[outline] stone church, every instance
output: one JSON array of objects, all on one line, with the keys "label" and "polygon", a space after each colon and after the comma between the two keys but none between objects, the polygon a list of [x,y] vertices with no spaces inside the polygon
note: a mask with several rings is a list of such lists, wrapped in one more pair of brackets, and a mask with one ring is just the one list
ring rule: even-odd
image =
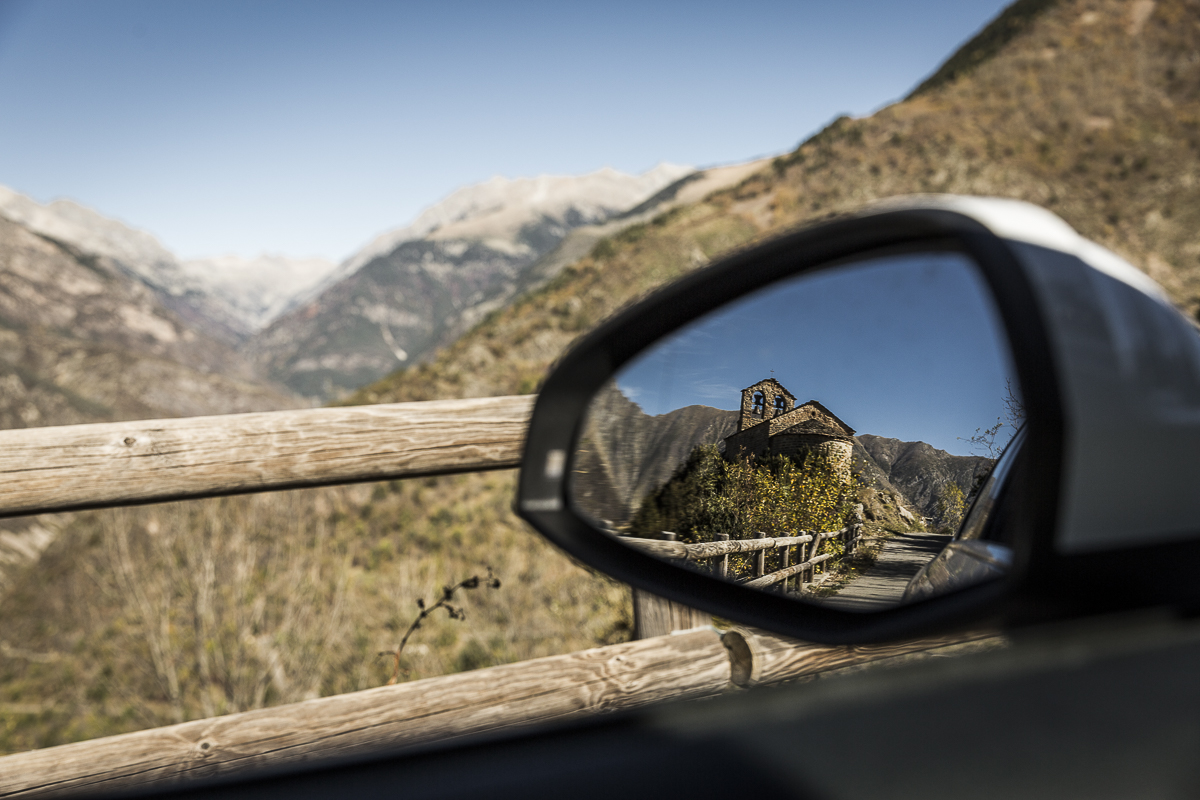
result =
[{"label": "stone church", "polygon": [[783,455],[796,457],[811,453],[818,453],[840,470],[849,470],[855,431],[814,399],[796,407],[796,397],[772,377],[743,389],[738,431],[725,438],[725,459],[734,461],[751,456],[760,457]]}]

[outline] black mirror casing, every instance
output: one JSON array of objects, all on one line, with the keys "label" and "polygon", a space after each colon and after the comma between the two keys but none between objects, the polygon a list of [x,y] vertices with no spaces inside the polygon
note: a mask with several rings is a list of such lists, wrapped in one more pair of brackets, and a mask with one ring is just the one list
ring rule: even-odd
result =
[{"label": "black mirror casing", "polygon": [[[564,357],[547,378],[537,400],[525,447],[516,506],[519,514],[569,555],[632,586],[731,620],[807,640],[833,644],[871,642],[977,624],[1036,606],[1045,614],[1057,604],[1039,588],[1039,565],[1050,563],[1057,505],[1064,424],[1052,352],[1036,294],[1009,242],[969,216],[940,208],[912,208],[869,214],[826,223],[744,250],[670,285],[600,326]],[[990,293],[1008,340],[1027,415],[1026,441],[1013,472],[1005,523],[1013,528],[1014,565],[1007,577],[949,595],[867,614],[804,604],[676,568],[617,543],[571,506],[568,491],[571,460],[589,402],[604,382],[648,345],[704,314],[772,283],[869,255],[918,250],[956,250],[974,260]]]}]

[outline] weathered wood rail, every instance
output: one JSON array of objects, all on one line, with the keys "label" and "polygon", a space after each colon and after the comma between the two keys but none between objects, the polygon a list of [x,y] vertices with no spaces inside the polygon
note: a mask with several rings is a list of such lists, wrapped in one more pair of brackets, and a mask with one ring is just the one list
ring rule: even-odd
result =
[{"label": "weathered wood rail", "polygon": [[0,797],[42,797],[161,789],[196,779],[238,775],[249,771],[373,753],[419,743],[425,744],[610,711],[635,708],[668,699],[697,698],[756,685],[766,685],[985,637],[982,633],[861,647],[828,647],[802,643],[758,631],[735,630],[722,634],[710,628],[644,640],[230,715],[0,757]]},{"label": "weathered wood rail", "polygon": [[[825,532],[800,532],[793,536],[771,537],[760,531],[756,538],[733,539],[727,534],[718,534],[716,542],[682,543],[675,540],[676,534],[667,530],[660,533],[661,539],[622,537],[623,542],[643,552],[665,559],[692,561],[720,560],[712,570],[716,576],[726,578],[729,573],[729,556],[733,554],[755,553],[754,577],[741,583],[749,587],[763,589],[780,584],[787,592],[789,580],[798,575],[801,590],[812,581],[815,568],[835,557],[833,553],[817,554],[823,542],[839,539],[846,553],[853,552],[861,536],[861,523],[853,522],[838,530]],[[782,549],[782,568],[770,573],[765,573],[765,554],[773,549]],[[793,549],[799,547],[797,563],[790,563]],[[806,572],[810,580],[804,580]]]},{"label": "weathered wood rail", "polygon": [[[721,635],[710,627],[618,645],[71,744],[0,757],[0,796],[29,797],[153,790],[185,781],[380,751],[676,699],[712,695],[737,687],[770,683],[961,641],[962,637],[853,648],[813,646],[761,633],[734,631]],[[344,483],[517,467],[534,397],[521,396],[0,431],[0,517]],[[843,532],[722,543],[709,557],[815,543]],[[672,546],[670,553],[709,553],[680,543],[652,542]],[[818,562],[805,559],[762,579]]]},{"label": "weathered wood rail", "polygon": [[300,410],[0,431],[0,517],[346,483],[517,467],[534,396],[505,397]]}]

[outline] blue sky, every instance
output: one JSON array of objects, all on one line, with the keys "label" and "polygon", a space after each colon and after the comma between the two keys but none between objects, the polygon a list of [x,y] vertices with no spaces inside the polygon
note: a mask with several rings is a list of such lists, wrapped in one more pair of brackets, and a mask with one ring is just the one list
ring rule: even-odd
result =
[{"label": "blue sky", "polygon": [[182,256],[268,252],[343,258],[382,230],[397,226],[454,189],[492,177],[583,173],[605,166],[638,173],[662,161],[699,165],[729,163],[788,150],[840,113],[862,115],[900,97],[1006,5],[996,0],[839,0],[835,2],[540,2],[246,2],[155,0],[0,0],[0,182],[44,202],[67,196],[153,233]]},{"label": "blue sky", "polygon": [[[954,253],[886,257],[778,283],[708,315],[647,350],[618,374],[618,387],[648,413],[657,415],[692,404],[734,410],[740,407],[741,389],[773,376],[802,403],[815,399],[858,432],[923,442],[955,454],[972,454],[968,437],[1004,415],[1003,399],[1012,369],[1006,339],[981,278],[966,257]],[[997,442],[1006,441],[1012,430],[1005,426]]]}]

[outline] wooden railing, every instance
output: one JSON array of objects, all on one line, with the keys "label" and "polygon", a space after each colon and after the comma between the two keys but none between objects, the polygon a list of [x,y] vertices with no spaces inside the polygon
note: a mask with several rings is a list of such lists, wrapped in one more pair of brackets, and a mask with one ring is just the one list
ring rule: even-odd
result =
[{"label": "wooden railing", "polygon": [[505,397],[330,408],[0,431],[0,517],[346,483],[517,467],[534,398],[530,396]]},{"label": "wooden railing", "polygon": [[[964,640],[962,636],[873,647],[820,647],[753,632],[735,631],[719,634],[709,626],[679,634],[241,713],[0,757],[0,795],[21,797],[149,790],[194,778],[226,775],[431,742],[674,699],[713,695],[734,687],[770,683]],[[0,517],[322,485],[517,467],[534,397],[523,396],[0,431]],[[844,531],[693,545],[662,541],[634,545],[667,549],[668,557],[709,558],[814,544],[836,535],[858,535]],[[799,563],[750,581],[781,582],[827,557],[802,557]]]},{"label": "wooden railing", "polygon": [[0,757],[0,796],[30,797],[147,791],[167,788],[194,779],[230,776],[335,758],[361,756],[411,745],[450,741],[471,735],[562,721],[597,713],[636,708],[669,699],[699,698],[757,685],[767,685],[916,652],[992,637],[982,632],[872,646],[832,647],[808,644],[758,631],[737,629],[721,634],[710,627],[677,634],[268,708]]},{"label": "wooden railing", "polygon": [[[838,539],[843,543],[843,553],[853,553],[861,537],[862,524],[852,520],[848,525],[836,531],[822,532],[799,532],[793,536],[771,537],[760,531],[755,538],[732,540],[728,534],[717,534],[715,542],[683,543],[676,541],[676,533],[668,531],[660,532],[660,539],[622,537],[621,541],[641,551],[661,558],[696,562],[720,559],[712,568],[713,575],[722,578],[729,578],[729,556],[735,554],[755,553],[753,577],[738,581],[747,587],[762,589],[779,585],[784,592],[789,591],[789,583],[798,576],[796,589],[801,591],[813,582],[815,568],[836,557],[833,553],[818,554],[823,542]],[[766,552],[781,548],[781,568],[770,573],[765,572]],[[791,563],[793,551],[799,547],[797,563]]]}]

